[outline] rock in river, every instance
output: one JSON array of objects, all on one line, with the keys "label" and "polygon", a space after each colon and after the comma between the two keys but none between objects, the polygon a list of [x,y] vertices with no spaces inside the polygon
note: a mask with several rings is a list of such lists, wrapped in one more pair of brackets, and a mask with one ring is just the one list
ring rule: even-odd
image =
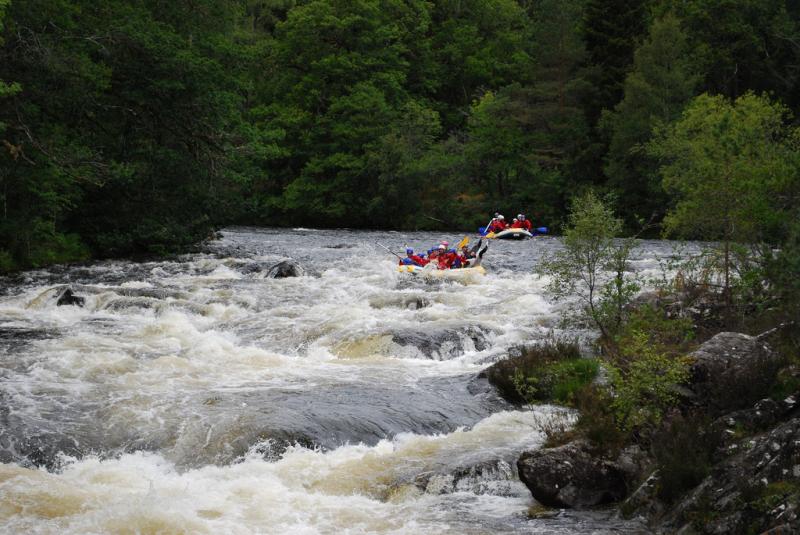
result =
[{"label": "rock in river", "polygon": [[74,294],[71,288],[67,287],[57,296],[56,306],[60,306],[71,305],[76,306],[83,307],[85,302],[85,298],[78,296]]},{"label": "rock in river", "polygon": [[267,274],[267,278],[279,278],[298,277],[304,275],[304,270],[295,261],[287,260],[274,265],[270,268]]},{"label": "rock in river", "polygon": [[554,507],[577,508],[588,507],[621,500],[628,493],[624,470],[614,462],[593,456],[586,441],[575,441],[555,448],[548,448],[524,453],[517,462],[520,479],[527,485],[535,499],[544,505]]}]

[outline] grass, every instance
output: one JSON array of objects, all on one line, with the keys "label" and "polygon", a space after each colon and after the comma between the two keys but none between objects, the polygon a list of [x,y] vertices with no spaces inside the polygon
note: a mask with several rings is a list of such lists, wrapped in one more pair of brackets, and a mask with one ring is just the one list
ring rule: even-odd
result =
[{"label": "grass", "polygon": [[517,349],[518,354],[496,364],[487,370],[486,375],[489,380],[507,400],[517,404],[528,404],[553,402],[572,406],[576,393],[592,381],[598,373],[599,365],[597,360],[582,358],[576,341],[552,337],[542,344]]}]

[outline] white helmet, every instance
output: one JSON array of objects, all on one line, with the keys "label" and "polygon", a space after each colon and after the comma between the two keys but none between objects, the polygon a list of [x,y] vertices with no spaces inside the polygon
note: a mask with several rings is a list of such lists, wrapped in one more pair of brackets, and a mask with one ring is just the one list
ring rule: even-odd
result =
[{"label": "white helmet", "polygon": [[504,220],[505,219],[503,215],[498,215],[498,217],[496,217],[500,220]]}]

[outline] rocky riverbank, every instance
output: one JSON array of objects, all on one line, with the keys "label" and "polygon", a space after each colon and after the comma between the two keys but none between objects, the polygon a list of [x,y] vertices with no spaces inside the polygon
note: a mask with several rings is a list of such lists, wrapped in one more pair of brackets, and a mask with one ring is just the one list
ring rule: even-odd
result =
[{"label": "rocky riverbank", "polygon": [[[678,399],[657,430],[634,429],[622,442],[610,445],[581,429],[553,434],[551,447],[521,453],[517,465],[519,476],[540,504],[554,508],[590,509],[615,503],[622,518],[638,518],[656,533],[800,533],[800,392],[782,394],[775,384],[797,385],[800,371],[771,346],[768,335],[754,336],[736,332],[719,332],[688,353],[689,379],[676,387]],[[484,374],[491,380],[497,376],[497,366]],[[515,370],[513,363],[504,362],[503,370]],[[771,397],[758,397],[771,392]]]}]

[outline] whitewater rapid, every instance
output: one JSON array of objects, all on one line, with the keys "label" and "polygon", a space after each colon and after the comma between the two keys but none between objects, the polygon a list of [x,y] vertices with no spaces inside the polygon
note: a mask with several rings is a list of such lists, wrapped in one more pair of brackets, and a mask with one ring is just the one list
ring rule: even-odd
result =
[{"label": "whitewater rapid", "polygon": [[[477,374],[517,345],[538,342],[560,327],[560,306],[549,302],[532,268],[543,252],[560,246],[550,237],[518,243],[492,243],[486,261],[488,276],[467,283],[423,281],[397,272],[392,258],[376,242],[401,250],[406,244],[426,249],[441,240],[459,241],[460,235],[232,228],[197,254],[156,262],[113,261],[27,272],[1,281],[0,304],[0,531],[18,533],[583,533],[631,532],[634,528],[603,513],[564,513],[551,520],[530,520],[527,510],[535,504],[513,468],[520,451],[541,446],[544,426],[551,419],[570,421],[571,413],[549,405],[521,411],[505,404]],[[298,262],[306,272],[301,278],[267,279],[268,268],[285,258]],[[636,259],[638,270],[653,270],[661,247],[655,241]],[[86,301],[84,306],[56,306],[56,296],[67,285]]]}]

